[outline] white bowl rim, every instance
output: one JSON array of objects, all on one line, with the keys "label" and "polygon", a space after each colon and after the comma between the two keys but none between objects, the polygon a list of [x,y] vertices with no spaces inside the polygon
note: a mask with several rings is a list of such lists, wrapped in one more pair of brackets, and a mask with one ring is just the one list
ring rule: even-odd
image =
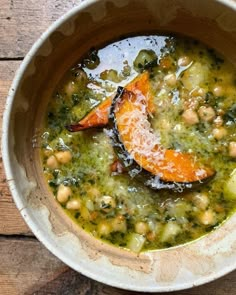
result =
[{"label": "white bowl rim", "polygon": [[[146,292],[169,292],[187,289],[205,284],[221,277],[235,270],[236,268],[236,261],[216,273],[213,273],[198,280],[194,283],[188,282],[173,286],[157,286],[149,288],[148,286],[142,287],[120,283],[115,280],[109,281],[104,277],[100,276],[98,272],[90,272],[78,265],[73,264],[73,261],[67,259],[67,258],[59,248],[54,247],[53,242],[44,237],[43,233],[38,230],[37,225],[30,217],[27,211],[27,207],[22,209],[22,202],[17,189],[17,185],[14,180],[12,166],[10,157],[8,150],[9,135],[7,131],[10,125],[10,115],[13,105],[15,92],[21,80],[23,74],[32,60],[35,54],[38,50],[51,34],[65,22],[79,12],[99,1],[100,0],[86,0],[70,10],[50,25],[48,29],[39,37],[25,56],[16,73],[9,90],[3,115],[2,132],[2,143],[1,145],[4,168],[10,191],[16,205],[25,221],[29,226],[36,237],[49,251],[74,270],[96,281],[115,287],[127,290]],[[232,0],[216,0],[214,1],[222,4],[236,11],[236,1]]]}]

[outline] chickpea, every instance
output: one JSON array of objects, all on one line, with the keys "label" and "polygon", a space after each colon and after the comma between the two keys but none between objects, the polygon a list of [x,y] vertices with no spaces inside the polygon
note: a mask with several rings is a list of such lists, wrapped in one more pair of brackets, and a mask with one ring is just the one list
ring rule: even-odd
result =
[{"label": "chickpea", "polygon": [[61,203],[66,203],[71,195],[72,195],[72,191],[70,187],[68,186],[66,186],[62,184],[60,184],[58,188],[57,195],[57,200]]},{"label": "chickpea", "polygon": [[112,210],[116,207],[116,203],[113,197],[109,196],[102,196],[99,201],[99,207],[100,207],[102,211],[106,212],[110,212]]},{"label": "chickpea", "polygon": [[229,143],[229,156],[235,158],[236,158],[236,142],[233,142],[233,141]]},{"label": "chickpea", "polygon": [[227,131],[224,127],[220,127],[218,128],[214,128],[212,131],[212,133],[215,139],[219,140],[226,136],[227,135]]},{"label": "chickpea", "polygon": [[73,200],[69,200],[66,205],[66,208],[69,210],[79,210],[81,207],[81,200],[79,199],[71,199]]},{"label": "chickpea", "polygon": [[70,151],[68,150],[64,151],[60,151],[55,153],[55,157],[57,158],[58,162],[62,163],[60,164],[65,164],[71,161],[72,157],[72,155]]},{"label": "chickpea", "polygon": [[112,231],[119,232],[126,232],[127,230],[127,225],[126,220],[123,215],[119,215],[113,219],[111,225],[112,223]]},{"label": "chickpea", "polygon": [[135,231],[136,233],[144,235],[147,234],[147,233],[149,230],[148,224],[145,222],[139,221],[141,222],[137,222],[135,225]]},{"label": "chickpea", "polygon": [[202,213],[198,216],[199,222],[203,224],[204,225],[214,225],[216,222],[216,220],[214,212],[210,209]]},{"label": "chickpea", "polygon": [[55,156],[53,155],[52,155],[47,159],[46,163],[47,167],[51,169],[57,169],[59,165],[58,166],[58,162]]},{"label": "chickpea", "polygon": [[99,236],[107,236],[111,233],[112,229],[111,225],[107,222],[109,221],[104,220],[100,221],[98,225],[98,230],[97,228]]},{"label": "chickpea", "polygon": [[195,206],[201,210],[206,210],[207,206],[208,208],[209,202],[209,198],[207,194],[208,193],[197,193],[195,194],[194,194],[193,198],[193,202]]},{"label": "chickpea", "polygon": [[176,85],[177,81],[176,74],[172,73],[173,74],[169,74],[164,77],[164,80],[167,85],[171,87],[177,86]]},{"label": "chickpea", "polygon": [[218,97],[224,95],[224,90],[222,86],[216,85],[213,89],[213,94]]},{"label": "chickpea", "polygon": [[198,115],[197,114],[194,110],[190,109],[188,109],[183,112],[182,117],[185,123],[189,125],[193,125],[198,123],[199,121]]},{"label": "chickpea", "polygon": [[216,116],[214,109],[211,107],[209,107],[203,106],[199,108],[198,113],[202,121],[206,122],[210,122],[213,121]]},{"label": "chickpea", "polygon": [[181,57],[179,58],[177,64],[178,62],[178,66],[184,67],[189,65],[191,62],[191,61],[190,57],[186,56]]}]

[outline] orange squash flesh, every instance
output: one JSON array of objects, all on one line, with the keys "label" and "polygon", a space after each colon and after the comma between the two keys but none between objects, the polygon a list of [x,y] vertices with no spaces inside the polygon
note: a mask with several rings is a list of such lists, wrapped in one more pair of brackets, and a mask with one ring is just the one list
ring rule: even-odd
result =
[{"label": "orange squash flesh", "polygon": [[108,118],[109,110],[110,107],[112,102],[112,98],[109,97],[96,107],[83,118],[79,123],[66,126],[67,129],[72,132],[75,132],[88,129],[90,128],[101,127],[105,126],[108,122]]},{"label": "orange squash flesh", "polygon": [[[66,127],[69,131],[74,132],[97,127],[102,127],[108,124],[108,120],[109,112],[112,101],[112,97],[109,97],[96,107],[80,121],[76,124],[73,124]],[[128,84],[124,87],[128,90],[138,94],[139,93],[148,98],[148,112],[153,113],[154,109],[153,98],[151,94],[150,87],[149,74],[148,72],[144,72],[138,76]]]},{"label": "orange squash flesh", "polygon": [[147,99],[132,92],[124,90],[122,95],[117,102],[115,106],[114,113],[116,124],[116,128],[118,129],[119,137],[126,150],[139,166],[143,169],[149,172],[154,176],[158,176],[162,180],[166,182],[189,183],[200,182],[214,175],[215,173],[211,168],[200,165],[192,154],[183,153],[172,150],[165,149],[160,145],[160,141],[154,133],[153,133],[148,120]]}]

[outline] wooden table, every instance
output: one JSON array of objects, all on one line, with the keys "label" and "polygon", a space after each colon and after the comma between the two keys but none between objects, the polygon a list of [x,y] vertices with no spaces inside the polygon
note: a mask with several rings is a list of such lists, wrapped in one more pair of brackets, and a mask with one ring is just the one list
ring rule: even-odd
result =
[{"label": "wooden table", "polygon": [[[2,158],[0,158],[0,295],[39,294],[37,295],[50,294],[66,294],[70,295],[77,294],[97,295],[106,294],[139,294],[113,288],[89,279],[71,269],[65,265],[55,257],[35,238],[33,234],[24,222],[13,201],[7,185],[2,165]],[[74,6],[79,4],[82,0],[49,0],[0,0],[0,106],[1,118],[3,113],[6,96],[16,70],[33,43],[47,27],[64,13]],[[197,295],[214,294],[218,295],[227,294],[231,295],[236,294],[236,270],[234,272],[212,283],[189,290],[171,293],[174,294],[193,294]]]}]

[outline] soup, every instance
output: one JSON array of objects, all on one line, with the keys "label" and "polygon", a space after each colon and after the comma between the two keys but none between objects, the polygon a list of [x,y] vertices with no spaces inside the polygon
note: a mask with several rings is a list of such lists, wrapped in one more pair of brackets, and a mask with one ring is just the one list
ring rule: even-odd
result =
[{"label": "soup", "polygon": [[231,63],[213,50],[195,40],[178,36],[153,36],[134,36],[117,41],[98,49],[93,48],[73,67],[68,71],[57,86],[49,103],[43,132],[41,153],[45,178],[57,201],[69,216],[81,227],[95,237],[112,244],[136,252],[172,247],[197,239],[215,229],[234,212],[236,204],[236,69]]}]

